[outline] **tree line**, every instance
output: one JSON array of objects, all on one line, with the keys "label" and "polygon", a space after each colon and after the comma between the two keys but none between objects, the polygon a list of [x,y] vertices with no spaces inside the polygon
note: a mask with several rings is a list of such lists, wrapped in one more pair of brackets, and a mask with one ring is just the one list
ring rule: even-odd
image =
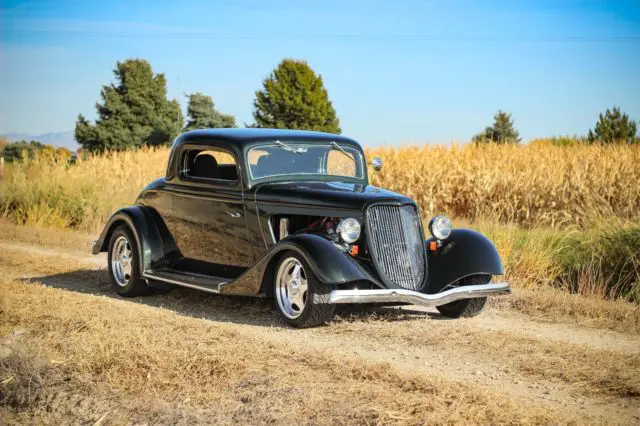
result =
[{"label": "tree line", "polygon": [[[178,102],[167,98],[167,82],[163,73],[154,73],[150,64],[144,59],[129,59],[115,64],[113,83],[103,86],[100,92],[100,101],[96,102],[97,118],[92,124],[81,113],[77,118],[74,135],[76,140],[83,150],[90,152],[116,151],[141,147],[168,145],[180,132],[203,128],[230,128],[238,126],[235,117],[218,111],[211,96],[197,92],[188,95],[187,115],[186,122]],[[321,77],[304,61],[284,58],[262,82],[262,88],[256,91],[253,106],[254,123],[244,125],[248,127],[282,128],[314,130],[340,134],[340,122]],[[594,129],[588,131],[587,135],[575,139],[587,143],[640,143],[637,133],[637,124],[616,106],[601,113]],[[475,143],[519,143],[521,139],[510,114],[500,110],[494,116],[494,122],[472,138]],[[42,146],[36,141],[21,141],[5,146],[3,155],[10,161],[19,157],[25,149],[29,155],[42,150]]]},{"label": "tree line", "polygon": [[[631,120],[627,114],[621,112],[620,107],[614,107],[600,114],[594,129],[590,129],[586,136],[578,136],[571,138],[555,138],[553,139],[571,140],[582,143],[625,143],[629,144],[640,143],[640,138],[637,137],[637,125],[635,121]],[[494,121],[492,125],[487,127],[480,133],[476,135],[472,139],[474,143],[496,143],[500,144],[513,143],[519,143],[521,140],[519,133],[515,128],[511,114],[499,110],[494,116]]]},{"label": "tree line", "polygon": [[[237,127],[235,116],[218,112],[211,97],[200,93],[188,94],[187,118],[186,123],[177,100],[167,100],[166,80],[163,74],[155,74],[147,61],[140,59],[130,59],[123,62],[118,62],[114,71],[114,83],[103,86],[100,94],[101,100],[96,104],[97,118],[92,124],[80,113],[75,128],[75,138],[84,151],[101,152],[108,150],[119,150],[149,146],[168,145],[180,132],[203,128],[228,128]],[[247,126],[315,130],[333,133],[340,133],[339,121],[322,80],[304,61],[284,59],[263,82],[263,88],[255,93],[253,118],[255,122]]]},{"label": "tree line", "polygon": [[23,159],[24,158],[33,158],[37,155],[41,156],[45,155],[51,158],[63,161],[67,161],[72,159],[74,154],[68,149],[61,147],[56,147],[52,145],[44,144],[35,140],[28,141],[22,140],[11,143],[4,139],[0,139],[0,154],[7,162],[11,162]]}]

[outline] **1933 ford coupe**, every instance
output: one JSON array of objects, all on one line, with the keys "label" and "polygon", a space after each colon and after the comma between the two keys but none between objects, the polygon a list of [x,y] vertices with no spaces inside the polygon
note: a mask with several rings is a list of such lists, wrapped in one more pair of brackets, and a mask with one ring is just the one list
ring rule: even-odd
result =
[{"label": "1933 ford coupe", "polygon": [[[357,141],[338,135],[318,132],[270,129],[209,129],[188,132],[178,137],[173,145],[165,175],[143,189],[133,206],[121,209],[111,217],[93,248],[93,253],[108,252],[108,270],[113,286],[119,295],[131,297],[144,294],[156,287],[176,285],[218,294],[273,297],[282,319],[293,327],[307,327],[322,324],[333,317],[336,304],[373,303],[435,306],[441,314],[450,317],[473,316],[483,309],[487,297],[510,293],[509,283],[491,283],[492,276],[503,274],[502,263],[494,245],[482,235],[467,229],[452,229],[451,221],[442,215],[434,218],[427,224],[432,237],[425,240],[417,204],[408,197],[369,185],[364,153]],[[371,164],[375,171],[382,169],[382,161],[376,157]]]}]

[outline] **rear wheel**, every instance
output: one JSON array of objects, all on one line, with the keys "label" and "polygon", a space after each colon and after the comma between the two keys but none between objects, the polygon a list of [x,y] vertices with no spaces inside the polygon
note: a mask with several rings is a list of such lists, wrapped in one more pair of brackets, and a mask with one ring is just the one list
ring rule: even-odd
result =
[{"label": "rear wheel", "polygon": [[283,320],[292,327],[303,328],[319,325],[333,318],[335,310],[335,304],[329,303],[330,297],[330,288],[319,282],[306,262],[299,254],[291,251],[283,255],[277,267],[274,282],[274,293],[278,310]]},{"label": "rear wheel", "polygon": [[[479,298],[463,299],[443,305],[437,307],[438,311],[444,316],[452,318],[471,317],[478,315],[483,309],[486,303],[487,299],[486,297]],[[470,285],[476,285],[487,284],[491,279],[491,275],[476,275],[461,279],[458,283],[457,286]]]},{"label": "rear wheel", "polygon": [[139,254],[139,249],[135,239],[130,229],[125,225],[120,225],[112,233],[109,245],[108,258],[108,269],[111,283],[116,292],[120,295],[126,297],[133,297],[149,293],[150,289],[140,275]]}]

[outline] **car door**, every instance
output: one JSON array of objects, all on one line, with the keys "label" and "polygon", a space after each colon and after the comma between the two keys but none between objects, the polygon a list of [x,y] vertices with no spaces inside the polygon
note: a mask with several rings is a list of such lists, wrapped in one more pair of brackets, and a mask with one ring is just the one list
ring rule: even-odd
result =
[{"label": "car door", "polygon": [[174,187],[173,218],[170,231],[174,237],[181,257],[179,268],[187,271],[222,277],[235,277],[252,265],[254,260],[252,235],[248,230],[242,190],[241,174],[238,168],[238,162],[232,150],[221,146],[213,147],[209,146],[185,145],[181,151],[180,165],[181,169]]}]

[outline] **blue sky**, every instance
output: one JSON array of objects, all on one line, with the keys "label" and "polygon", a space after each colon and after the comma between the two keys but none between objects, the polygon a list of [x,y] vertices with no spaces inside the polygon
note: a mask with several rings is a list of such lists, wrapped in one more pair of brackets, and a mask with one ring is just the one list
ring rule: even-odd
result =
[{"label": "blue sky", "polygon": [[93,119],[101,85],[111,82],[114,62],[135,56],[149,60],[155,71],[166,74],[170,97],[179,97],[184,106],[184,93],[199,91],[212,96],[219,110],[236,115],[240,123],[251,123],[254,92],[282,57],[305,59],[322,76],[345,133],[367,145],[465,141],[491,122],[494,111],[501,109],[511,112],[524,139],[561,134],[584,134],[594,124],[600,111],[617,104],[635,120],[640,120],[640,1],[538,0],[498,1],[464,0],[378,1],[373,0],[275,1],[234,0],[216,1],[16,1],[0,1],[0,133],[12,131],[34,133],[71,130],[79,112]]}]

